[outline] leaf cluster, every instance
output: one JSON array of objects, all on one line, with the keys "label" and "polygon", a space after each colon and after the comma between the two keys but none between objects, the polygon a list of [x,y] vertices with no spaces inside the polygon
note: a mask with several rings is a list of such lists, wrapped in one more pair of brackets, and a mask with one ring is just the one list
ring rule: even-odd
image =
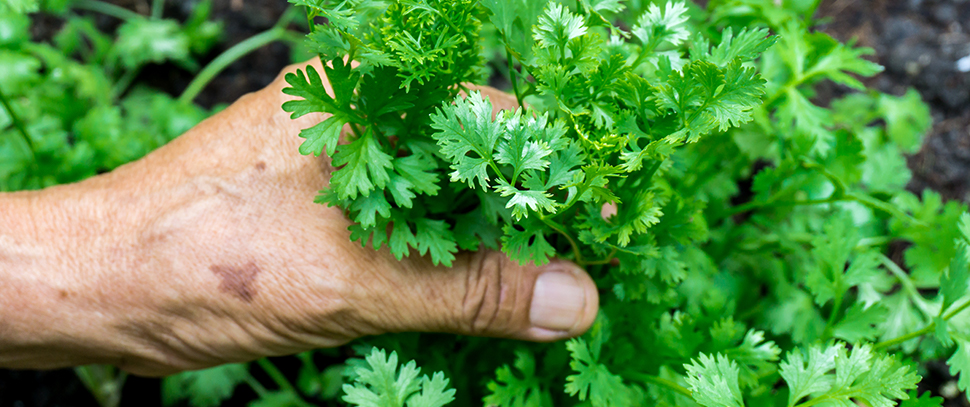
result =
[{"label": "leaf cluster", "polygon": [[192,104],[179,103],[169,95],[131,83],[143,66],[153,63],[173,62],[188,69],[198,69],[194,56],[205,52],[218,41],[222,32],[220,23],[209,21],[210,2],[201,2],[184,25],[168,19],[154,19],[138,16],[123,22],[113,36],[99,30],[93,17],[74,15],[67,6],[46,2],[44,12],[64,14],[64,24],[49,43],[32,41],[30,33],[32,22],[31,18],[12,9],[0,9],[0,87],[0,186],[0,190],[37,189],[57,184],[77,181],[139,158],[184,132],[207,116],[208,112]]},{"label": "leaf cluster", "polygon": [[[396,257],[429,253],[433,262],[449,265],[458,250],[500,249],[519,262],[541,264],[560,256],[586,267],[602,290],[600,320],[585,337],[554,346],[507,346],[484,340],[391,338],[374,340],[452,374],[459,396],[481,386],[464,378],[494,370],[482,399],[491,406],[549,406],[581,402],[591,406],[895,405],[934,405],[936,399],[916,396],[917,370],[911,360],[947,359],[963,390],[970,359],[965,311],[969,306],[966,207],[927,191],[921,197],[905,190],[909,175],[903,154],[916,150],[932,119],[916,92],[897,97],[866,89],[861,79],[883,69],[866,58],[873,51],[843,43],[813,29],[810,3],[763,0],[714,0],[704,8],[683,2],[486,0],[445,6],[434,2],[298,2],[329,21],[307,37],[327,62],[322,75],[310,67],[289,77],[287,93],[298,97],[283,107],[295,116],[322,111],[328,119],[305,131],[302,153],[330,155],[336,170],[317,201],[342,208],[353,221],[352,238],[379,250],[385,244]],[[481,49],[493,59],[487,68],[506,79],[521,108],[511,110],[467,85],[481,70]],[[831,81],[847,92],[827,107],[815,103],[816,85]],[[910,242],[899,265],[886,256],[893,241]],[[476,350],[508,354],[509,363],[471,356]],[[466,351],[424,354],[428,348],[452,349],[457,343]],[[454,27],[468,32],[455,38]]]}]

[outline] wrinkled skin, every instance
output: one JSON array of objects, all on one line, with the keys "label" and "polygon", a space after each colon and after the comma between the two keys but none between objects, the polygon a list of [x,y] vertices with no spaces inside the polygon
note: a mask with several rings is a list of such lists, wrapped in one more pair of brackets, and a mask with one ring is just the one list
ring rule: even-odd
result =
[{"label": "wrinkled skin", "polygon": [[[384,249],[377,251],[349,240],[348,221],[339,209],[312,203],[317,191],[326,185],[331,170],[329,158],[300,156],[298,131],[323,119],[312,115],[293,121],[279,106],[289,98],[280,91],[285,85],[282,73],[271,86],[249,95],[143,159],[87,181],[36,192],[0,194],[0,367],[49,368],[88,363],[109,363],[140,375],[159,375],[323,347],[334,347],[361,336],[404,331],[433,331],[547,341],[579,335],[594,322],[599,300],[591,277],[570,262],[556,261],[543,267],[520,266],[497,252],[459,253],[452,269],[433,265],[416,253],[399,262]],[[481,90],[499,107],[514,107],[515,99],[493,89]]]}]

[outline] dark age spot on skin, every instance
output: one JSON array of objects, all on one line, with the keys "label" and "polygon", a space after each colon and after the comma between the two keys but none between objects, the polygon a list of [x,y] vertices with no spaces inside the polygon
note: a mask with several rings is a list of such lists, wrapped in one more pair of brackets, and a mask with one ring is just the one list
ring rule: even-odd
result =
[{"label": "dark age spot on skin", "polygon": [[65,290],[59,290],[59,297],[63,299],[68,297],[71,294]]},{"label": "dark age spot on skin", "polygon": [[259,161],[255,166],[255,168],[256,170],[261,172],[266,170],[267,166],[265,162]]},{"label": "dark age spot on skin", "polygon": [[222,280],[218,289],[223,292],[237,297],[246,302],[251,302],[257,293],[254,286],[254,282],[257,276],[261,271],[254,262],[250,262],[240,267],[233,265],[213,265],[209,269]]}]

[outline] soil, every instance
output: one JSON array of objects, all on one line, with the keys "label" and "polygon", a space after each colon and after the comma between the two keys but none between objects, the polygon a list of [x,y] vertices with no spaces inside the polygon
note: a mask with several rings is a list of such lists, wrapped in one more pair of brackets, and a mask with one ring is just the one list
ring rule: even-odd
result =
[{"label": "soil", "polygon": [[[970,200],[970,50],[970,0],[826,0],[819,13],[826,18],[819,28],[842,41],[855,39],[859,45],[871,47],[875,50],[875,60],[886,67],[886,71],[867,81],[869,85],[889,93],[901,95],[910,87],[917,89],[931,108],[935,123],[921,150],[907,160],[914,176],[908,188],[917,193],[927,188],[935,190],[947,199]],[[94,407],[96,403],[70,369],[46,372],[0,370],[0,407]],[[271,44],[230,65],[195,101],[207,107],[230,103],[246,93],[257,90],[271,82],[282,67],[291,61],[290,50],[284,44]],[[200,61],[204,64],[229,47],[271,27],[289,5],[283,0],[213,0],[213,18],[225,22],[225,42]],[[946,407],[970,407],[965,397],[952,391],[954,380],[943,364],[929,364],[920,390],[946,396]],[[178,95],[194,76],[190,72],[164,65],[145,68],[137,80]],[[131,377],[126,385],[122,406],[151,407],[161,405],[159,380]],[[184,20],[196,1],[169,1],[164,16]],[[56,18],[38,17],[34,34],[36,38],[48,38],[60,25]],[[117,4],[147,15],[151,0],[113,0]],[[243,405],[247,395],[241,393],[226,405]],[[99,25],[109,27],[118,22],[99,16]],[[832,89],[837,94],[844,89]]]},{"label": "soil", "polygon": [[945,198],[967,201],[970,195],[970,0],[835,0],[824,2],[820,12],[830,20],[819,28],[842,41],[856,39],[860,45],[875,49],[874,59],[887,68],[883,73],[869,80],[868,84],[888,93],[902,95],[908,88],[915,88],[930,106],[934,119],[934,127],[926,139],[921,151],[909,158],[909,165],[914,174],[909,189],[917,193],[927,188],[940,192]]}]

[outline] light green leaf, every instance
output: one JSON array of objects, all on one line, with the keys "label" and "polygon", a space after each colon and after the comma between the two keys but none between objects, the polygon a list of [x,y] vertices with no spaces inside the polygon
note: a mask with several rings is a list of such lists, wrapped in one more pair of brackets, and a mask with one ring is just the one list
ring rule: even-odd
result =
[{"label": "light green leaf", "polygon": [[683,365],[687,371],[687,381],[695,401],[706,407],[743,407],[744,403],[739,386],[738,376],[739,372],[738,365],[723,355],[709,356],[702,353],[697,360],[692,360],[691,364]]}]

